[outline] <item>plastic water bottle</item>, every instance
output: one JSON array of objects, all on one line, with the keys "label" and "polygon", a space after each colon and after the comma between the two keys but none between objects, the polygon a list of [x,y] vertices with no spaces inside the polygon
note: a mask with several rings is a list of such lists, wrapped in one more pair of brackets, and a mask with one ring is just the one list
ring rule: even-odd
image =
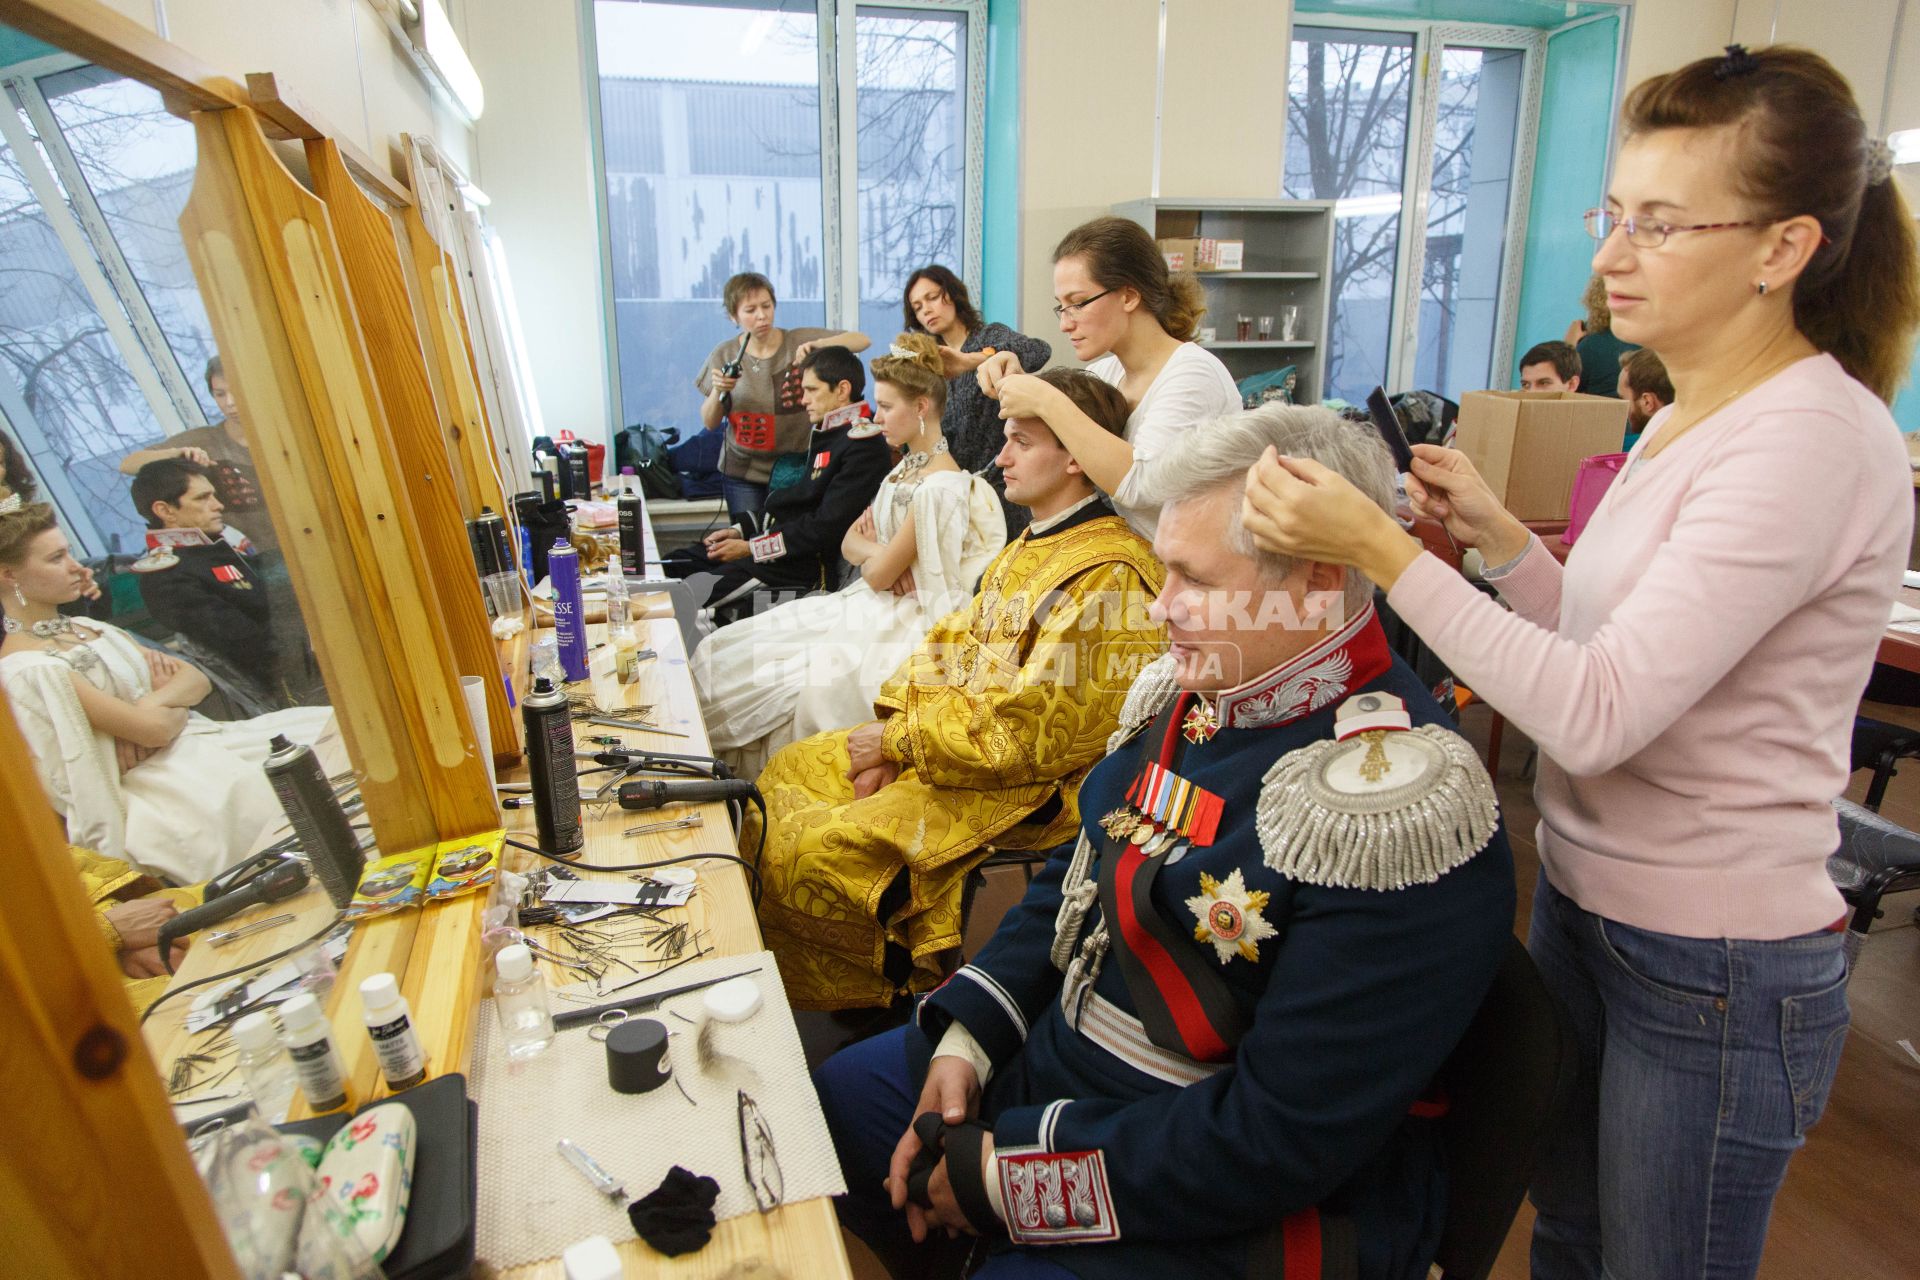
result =
[{"label": "plastic water bottle", "polygon": [[288,1113],[298,1081],[292,1063],[273,1023],[266,1013],[257,1011],[240,1018],[234,1025],[233,1034],[239,1049],[238,1067],[260,1113],[270,1123],[282,1123]]},{"label": "plastic water bottle", "polygon": [[504,947],[496,957],[497,974],[494,986],[494,998],[509,1060],[523,1060],[538,1055],[550,1045],[556,1033],[549,1007],[546,980],[534,967],[530,951],[523,943]]}]

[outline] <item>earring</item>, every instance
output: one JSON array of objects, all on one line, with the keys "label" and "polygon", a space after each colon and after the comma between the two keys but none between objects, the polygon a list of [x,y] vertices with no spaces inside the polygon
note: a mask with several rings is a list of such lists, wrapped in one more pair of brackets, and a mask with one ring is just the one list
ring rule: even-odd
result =
[{"label": "earring", "polygon": [[27,602],[22,591],[16,583],[13,587],[14,594],[18,607],[23,609],[27,606]]},{"label": "earring", "polygon": [[1763,280],[1756,283],[1756,293],[1760,296],[1765,296],[1768,291],[1768,283]]}]

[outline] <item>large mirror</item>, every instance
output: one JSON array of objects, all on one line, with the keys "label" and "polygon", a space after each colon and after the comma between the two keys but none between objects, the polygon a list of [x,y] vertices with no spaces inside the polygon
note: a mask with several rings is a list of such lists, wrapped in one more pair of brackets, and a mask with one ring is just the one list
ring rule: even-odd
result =
[{"label": "large mirror", "polygon": [[192,123],[168,112],[157,90],[0,27],[0,453],[0,608],[6,620],[0,677],[43,784],[73,843],[175,884],[194,884],[242,861],[269,838],[281,814],[261,767],[275,734],[313,745],[333,774],[347,762],[252,454],[249,424],[229,385],[181,235],[179,218],[193,188],[196,146]]}]

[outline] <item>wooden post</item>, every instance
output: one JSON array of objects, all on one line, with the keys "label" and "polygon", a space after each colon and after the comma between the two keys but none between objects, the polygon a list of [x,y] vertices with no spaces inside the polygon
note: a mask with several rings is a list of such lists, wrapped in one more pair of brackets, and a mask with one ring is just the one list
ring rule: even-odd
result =
[{"label": "wooden post", "polygon": [[325,205],[291,177],[273,154],[250,108],[194,115],[200,145],[195,187],[181,224],[231,381],[256,438],[255,457],[310,630],[382,850],[396,852],[497,827],[498,813],[461,694],[448,630],[433,606],[424,545],[388,432]]},{"label": "wooden post", "polygon": [[0,1127],[0,1271],[59,1280],[90,1280],[106,1276],[167,1275],[239,1280],[240,1274],[172,1114],[161,1080],[44,792],[4,695],[0,695],[0,758],[17,763],[0,771],[0,830],[7,831],[9,898],[21,907],[0,917]]},{"label": "wooden post", "polygon": [[458,463],[461,483],[471,505],[462,514],[472,519],[483,505],[510,518],[508,496],[519,488],[519,478],[497,476],[493,435],[467,339],[464,314],[452,259],[433,239],[416,206],[399,211],[405,248],[412,258],[416,310],[427,349],[429,370],[447,412],[446,429],[450,451]]},{"label": "wooden post", "polygon": [[441,414],[433,395],[402,269],[394,223],[355,183],[332,139],[305,142],[310,173],[319,196],[326,202],[403,482],[421,533],[426,572],[461,675],[479,675],[485,683],[492,755],[509,768],[520,759],[520,747],[496,646],[490,630],[440,428]]}]

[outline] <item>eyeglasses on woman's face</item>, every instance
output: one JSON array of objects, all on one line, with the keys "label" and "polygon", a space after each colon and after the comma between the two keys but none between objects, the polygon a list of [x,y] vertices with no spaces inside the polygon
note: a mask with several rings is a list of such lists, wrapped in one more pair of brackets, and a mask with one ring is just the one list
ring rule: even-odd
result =
[{"label": "eyeglasses on woman's face", "polygon": [[1628,244],[1641,248],[1659,248],[1672,233],[1769,226],[1767,220],[1752,220],[1686,225],[1673,224],[1656,219],[1617,215],[1604,208],[1593,208],[1584,213],[1585,228],[1594,241],[1605,242],[1616,228],[1624,231]]},{"label": "eyeglasses on woman's face", "polygon": [[1114,289],[1109,288],[1089,297],[1073,302],[1056,305],[1052,310],[1058,319],[1078,319],[1087,306],[1113,293]]}]

